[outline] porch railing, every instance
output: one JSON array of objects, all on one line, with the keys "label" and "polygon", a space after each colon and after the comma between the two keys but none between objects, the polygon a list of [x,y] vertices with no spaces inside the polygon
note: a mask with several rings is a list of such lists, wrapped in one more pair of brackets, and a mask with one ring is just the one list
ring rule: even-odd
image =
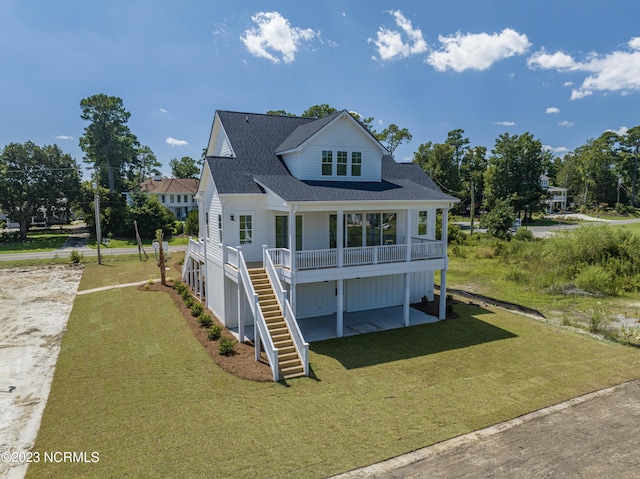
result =
[{"label": "porch railing", "polygon": [[[307,377],[309,373],[309,344],[305,341],[295,317],[288,298],[288,293],[283,288],[278,276],[274,263],[272,262],[271,255],[265,246],[263,246],[263,265],[266,271],[282,312],[284,318],[289,330],[295,347],[300,357],[304,367],[304,373]],[[278,257],[277,252],[274,256]]]},{"label": "porch railing", "polygon": [[242,251],[232,248],[236,252],[237,266],[253,317],[256,328],[254,332],[256,347],[256,360],[258,360],[260,352],[259,339],[263,344],[272,372],[275,381],[279,380],[278,356],[279,352],[275,346],[269,333],[264,316],[259,305],[258,295],[254,290],[242,252]]},{"label": "porch railing", "polygon": [[[443,258],[444,254],[444,246],[442,242],[415,237],[411,239],[411,244],[398,244],[343,248],[342,267],[378,264]],[[328,249],[304,250],[295,252],[295,270],[302,270],[338,267],[339,251],[336,247]],[[290,251],[284,248],[266,249],[266,253],[276,267],[292,268]],[[406,252],[409,247],[409,254]]]},{"label": "porch railing", "polygon": [[189,241],[187,250],[189,254],[199,255],[200,256],[204,256],[204,242],[199,241],[189,237]]}]

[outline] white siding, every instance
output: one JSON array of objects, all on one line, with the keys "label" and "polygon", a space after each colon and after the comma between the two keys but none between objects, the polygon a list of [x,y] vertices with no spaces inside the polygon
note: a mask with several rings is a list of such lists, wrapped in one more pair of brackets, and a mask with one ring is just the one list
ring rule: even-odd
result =
[{"label": "white siding", "polygon": [[[208,235],[206,236],[207,240],[207,255],[218,262],[222,262],[223,255],[221,243],[219,236],[218,223],[218,215],[223,215],[220,199],[216,191],[214,192],[208,209]],[[227,226],[224,222],[224,215],[223,218],[223,236],[224,234],[224,226]]]},{"label": "white siding", "polygon": [[[380,147],[370,135],[354,124],[347,118],[342,118],[329,125],[324,129],[304,147],[302,153],[294,153],[283,155],[285,163],[294,176],[300,179],[307,180],[359,181],[381,181],[381,164],[382,152]],[[322,176],[322,154],[323,150],[333,150],[333,176]],[[337,150],[348,151],[347,176],[336,176]],[[354,150],[362,153],[361,176],[351,177],[351,154]]]},{"label": "white siding", "polygon": [[404,294],[404,279],[402,274],[390,275],[347,280],[345,282],[345,310],[348,312],[380,308],[399,305],[403,304]]},{"label": "white siding", "polygon": [[303,248],[307,250],[316,249],[329,249],[329,217],[330,213],[324,212],[305,212],[303,215]]},{"label": "white siding", "polygon": [[[225,203],[224,222],[224,238],[225,244],[234,247],[240,246],[240,215],[252,215],[252,240],[251,244],[241,245],[245,261],[249,262],[262,260],[262,245],[265,244],[273,248],[275,240],[272,232],[274,229],[274,214],[270,211],[264,209],[266,199],[264,195],[248,195],[244,196],[228,196]],[[234,221],[230,220],[233,215]]]},{"label": "white siding", "polygon": [[238,284],[233,281],[230,278],[224,277],[224,286],[225,314],[224,322],[225,326],[230,328],[238,326]]},{"label": "white siding", "polygon": [[207,307],[224,323],[225,321],[225,293],[224,288],[225,280],[223,268],[221,264],[207,260],[207,265],[206,269],[207,273],[206,289]]},{"label": "white siding", "polygon": [[336,311],[336,297],[335,295],[336,281],[329,281],[327,282],[309,283],[297,285],[296,290],[296,318],[300,319],[302,318],[329,315]]}]

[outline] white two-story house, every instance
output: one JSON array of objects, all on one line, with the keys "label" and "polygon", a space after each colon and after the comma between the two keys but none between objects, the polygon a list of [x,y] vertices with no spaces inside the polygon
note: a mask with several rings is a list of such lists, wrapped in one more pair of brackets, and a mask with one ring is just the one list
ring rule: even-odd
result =
[{"label": "white two-story house", "polygon": [[[199,179],[190,178],[165,178],[160,175],[156,175],[149,178],[140,184],[137,191],[150,195],[156,196],[160,203],[173,212],[177,219],[184,220],[189,212],[197,208],[197,202],[194,198],[198,190]],[[134,191],[124,193],[128,203],[131,203],[131,197]]]},{"label": "white two-story house", "polygon": [[[216,111],[198,191],[201,239],[191,241],[182,276],[225,325],[236,330],[243,341],[246,326],[253,325],[257,356],[262,348],[268,355],[275,379],[308,373],[307,345],[297,322],[310,317],[325,317],[334,324],[336,336],[344,335],[344,313],[397,306],[403,308],[399,325],[409,325],[410,304],[425,297],[434,300],[434,272],[440,272],[440,320],[445,316],[447,256],[446,252],[448,211],[457,199],[442,192],[417,164],[399,164],[365,127],[345,110],[321,119]],[[436,221],[441,221],[441,237],[436,238]]]}]

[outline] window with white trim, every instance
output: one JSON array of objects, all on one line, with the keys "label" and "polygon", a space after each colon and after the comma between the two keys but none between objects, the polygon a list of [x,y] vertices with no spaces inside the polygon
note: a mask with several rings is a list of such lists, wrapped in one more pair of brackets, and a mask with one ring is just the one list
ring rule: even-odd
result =
[{"label": "window with white trim", "polygon": [[362,160],[362,154],[361,152],[357,152],[353,151],[351,157],[351,176],[361,176]]},{"label": "window with white trim", "polygon": [[219,214],[218,217],[218,235],[219,243],[223,244],[223,228],[222,215]]},{"label": "window with white trim", "polygon": [[239,235],[241,245],[252,244],[252,215],[240,215],[239,218],[240,237]]},{"label": "window with white trim", "polygon": [[347,171],[348,153],[347,151],[337,151],[337,176],[347,176]]},{"label": "window with white trim", "polygon": [[327,150],[322,150],[322,176],[332,176],[333,172],[333,151]]}]

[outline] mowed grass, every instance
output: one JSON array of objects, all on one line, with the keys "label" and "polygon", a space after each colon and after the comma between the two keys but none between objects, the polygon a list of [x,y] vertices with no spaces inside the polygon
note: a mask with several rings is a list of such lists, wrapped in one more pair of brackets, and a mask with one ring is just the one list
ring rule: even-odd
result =
[{"label": "mowed grass", "polygon": [[603,342],[507,312],[463,304],[455,305],[460,318],[433,324],[312,343],[310,357],[314,377],[291,380],[286,384],[243,381],[219,370],[198,343],[167,295],[127,288],[77,296],[63,341],[50,396],[33,451],[76,451],[99,452],[99,463],[31,463],[26,477],[203,477],[320,478],[380,461],[586,393],[640,377],[640,352],[632,348]]},{"label": "mowed grass", "polygon": [[[137,255],[123,257],[118,255],[112,257],[107,254],[103,254],[103,264],[98,264],[96,258],[91,258],[91,262],[86,263],[82,278],[78,289],[79,291],[92,289],[112,285],[121,284],[125,284],[153,279],[160,279],[161,273],[156,260],[152,252],[148,260],[140,261]],[[176,262],[184,257],[184,252],[171,253],[167,261],[166,266],[172,268],[166,272],[166,276],[176,280],[180,279],[180,274],[175,267]]]},{"label": "mowed grass", "polygon": [[35,252],[45,252],[52,251],[61,247],[64,245],[69,235],[68,232],[44,231],[32,231],[27,234],[27,240],[8,243],[0,243],[0,254],[22,252],[26,253]]}]

